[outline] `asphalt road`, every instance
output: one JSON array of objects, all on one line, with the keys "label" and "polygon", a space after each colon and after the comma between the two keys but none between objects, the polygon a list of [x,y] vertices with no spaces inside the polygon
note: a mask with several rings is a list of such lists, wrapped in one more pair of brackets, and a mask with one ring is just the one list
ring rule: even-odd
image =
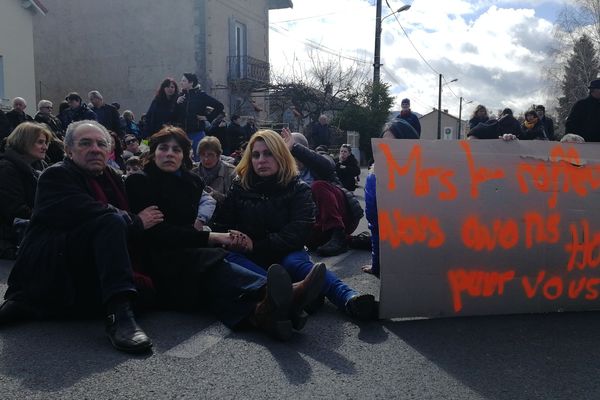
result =
[{"label": "asphalt road", "polygon": [[[329,304],[311,318],[303,330],[286,343],[275,342],[256,331],[232,332],[208,315],[167,312],[153,312],[139,316],[139,321],[155,343],[154,353],[143,357],[126,355],[113,350],[104,335],[102,320],[32,322],[0,329],[0,399],[229,399],[334,399],[600,399],[598,336],[600,331],[600,312],[413,320],[376,321],[357,325]],[[378,279],[360,272],[360,266],[369,262],[369,252],[352,251],[343,255],[326,259],[328,267],[357,289],[378,295]],[[11,264],[0,260],[0,294],[4,293]]]}]

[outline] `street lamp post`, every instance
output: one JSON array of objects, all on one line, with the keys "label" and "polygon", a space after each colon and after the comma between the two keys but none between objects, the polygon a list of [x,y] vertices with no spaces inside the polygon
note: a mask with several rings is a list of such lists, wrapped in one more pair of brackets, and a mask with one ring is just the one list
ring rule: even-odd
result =
[{"label": "street lamp post", "polygon": [[376,25],[375,38],[374,61],[373,65],[374,67],[373,83],[377,85],[380,81],[380,68],[382,64],[380,62],[381,33],[382,31],[382,21],[386,18],[400,12],[410,9],[411,5],[405,5],[401,7],[393,13],[389,14],[382,18],[381,16],[382,0],[377,0],[376,9]]},{"label": "street lamp post", "polygon": [[[439,73],[439,87],[438,108],[438,120],[437,139],[441,139],[441,112],[442,85],[442,81],[443,75]],[[450,83],[458,81],[458,79],[456,78],[447,83]]]},{"label": "street lamp post", "polygon": [[[462,113],[463,97],[460,97],[459,114],[459,121],[457,139],[459,139],[460,141],[461,137],[462,122]],[[472,103],[472,101],[469,101],[464,104],[468,104]]]}]

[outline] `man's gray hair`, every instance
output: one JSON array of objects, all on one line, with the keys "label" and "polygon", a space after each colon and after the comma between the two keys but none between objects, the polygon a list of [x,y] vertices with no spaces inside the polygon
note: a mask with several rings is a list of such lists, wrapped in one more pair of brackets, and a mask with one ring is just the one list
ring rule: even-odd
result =
[{"label": "man's gray hair", "polygon": [[106,128],[98,122],[93,120],[83,120],[79,121],[73,122],[67,127],[64,140],[65,146],[70,147],[74,147],[75,141],[75,134],[78,129],[83,126],[86,125],[101,132],[105,137],[106,141],[110,144],[112,142],[112,138],[110,134]]},{"label": "man's gray hair", "polygon": [[39,101],[37,106],[38,110],[44,107],[52,107],[53,105],[54,104],[50,101],[44,99]]},{"label": "man's gray hair", "polygon": [[103,96],[101,94],[98,90],[93,90],[88,93],[88,97],[91,101],[92,98],[97,98],[101,100],[103,100]]}]

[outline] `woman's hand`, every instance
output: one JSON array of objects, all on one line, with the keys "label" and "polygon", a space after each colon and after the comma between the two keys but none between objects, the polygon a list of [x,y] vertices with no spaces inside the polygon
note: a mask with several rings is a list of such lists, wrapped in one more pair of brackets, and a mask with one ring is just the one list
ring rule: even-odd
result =
[{"label": "woman's hand", "polygon": [[231,241],[228,247],[229,250],[240,252],[251,252],[253,248],[253,243],[249,236],[239,231],[234,230],[230,230],[229,233]]},{"label": "woman's hand", "polygon": [[144,230],[148,229],[164,221],[164,216],[157,206],[149,206],[136,215],[142,220]]},{"label": "woman's hand", "polygon": [[281,136],[289,150],[291,150],[295,142],[292,134],[289,128],[283,128],[281,134]]},{"label": "woman's hand", "polygon": [[185,94],[182,94],[182,95],[178,97],[176,102],[178,103],[176,104],[180,104],[184,102],[186,97],[185,98]]},{"label": "woman's hand", "polygon": [[503,135],[499,137],[501,139],[505,141],[509,141],[518,140],[517,136],[513,134],[503,134]]}]

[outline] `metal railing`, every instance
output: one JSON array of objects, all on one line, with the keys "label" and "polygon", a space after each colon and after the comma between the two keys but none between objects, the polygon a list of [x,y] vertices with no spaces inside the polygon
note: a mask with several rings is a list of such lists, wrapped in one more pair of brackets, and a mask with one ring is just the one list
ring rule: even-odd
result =
[{"label": "metal railing", "polygon": [[231,81],[246,80],[263,83],[269,82],[269,63],[249,56],[231,56],[227,58],[228,64],[228,80]]}]

